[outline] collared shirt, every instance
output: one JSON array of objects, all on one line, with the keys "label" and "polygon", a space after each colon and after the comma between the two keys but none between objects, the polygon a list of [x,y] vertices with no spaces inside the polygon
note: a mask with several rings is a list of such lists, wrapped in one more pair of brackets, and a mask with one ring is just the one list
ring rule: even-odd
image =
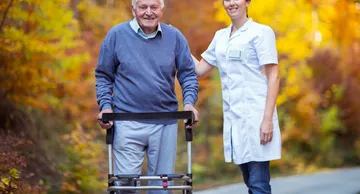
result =
[{"label": "collared shirt", "polygon": [[272,29],[268,26],[257,23],[250,18],[245,24],[230,36],[232,25],[224,29],[217,31],[211,43],[206,51],[202,54],[202,58],[212,65],[218,67],[221,79],[224,117],[224,148],[225,160],[230,163],[233,159],[236,164],[240,164],[252,161],[265,161],[277,159],[281,158],[281,144],[280,133],[276,109],[274,110],[273,125],[273,138],[271,142],[265,145],[260,145],[260,126],[263,119],[265,108],[268,82],[264,73],[264,65],[269,64],[278,64],[275,35]]},{"label": "collared shirt", "polygon": [[162,33],[161,25],[158,25],[157,30],[154,32],[150,34],[148,34],[144,33],[144,32],[139,25],[135,17],[131,22],[130,20],[130,25],[133,30],[138,34],[145,39],[149,39],[154,38],[157,34],[158,32]]}]

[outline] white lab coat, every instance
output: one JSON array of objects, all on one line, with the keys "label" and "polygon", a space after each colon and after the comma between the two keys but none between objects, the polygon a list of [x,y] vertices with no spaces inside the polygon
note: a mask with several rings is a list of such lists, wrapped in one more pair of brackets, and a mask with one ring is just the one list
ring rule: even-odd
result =
[{"label": "white lab coat", "polygon": [[257,23],[250,19],[230,37],[232,25],[224,29],[217,31],[211,43],[206,51],[202,54],[202,58],[212,65],[217,67],[220,74],[222,89],[224,119],[223,128],[225,162],[230,162],[233,160],[235,164],[241,164],[253,161],[268,161],[281,158],[281,140],[277,112],[275,107],[273,119],[273,138],[270,143],[263,145],[260,144],[260,126],[263,119],[266,101],[267,91],[267,80],[264,74],[264,64],[278,64],[275,35],[272,29],[268,26]]}]

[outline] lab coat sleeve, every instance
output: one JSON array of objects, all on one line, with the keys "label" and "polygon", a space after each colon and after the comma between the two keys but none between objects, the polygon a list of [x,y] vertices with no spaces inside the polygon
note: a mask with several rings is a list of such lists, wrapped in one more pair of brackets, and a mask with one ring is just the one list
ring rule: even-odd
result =
[{"label": "lab coat sleeve", "polygon": [[208,47],[208,49],[203,53],[201,55],[202,58],[211,65],[215,66],[216,67],[218,66],[216,56],[215,50],[216,46],[217,33],[216,33],[212,41]]},{"label": "lab coat sleeve", "polygon": [[276,39],[274,31],[268,26],[263,26],[265,27],[260,30],[258,35],[254,41],[254,45],[260,65],[273,64],[278,64],[278,58],[276,46]]}]

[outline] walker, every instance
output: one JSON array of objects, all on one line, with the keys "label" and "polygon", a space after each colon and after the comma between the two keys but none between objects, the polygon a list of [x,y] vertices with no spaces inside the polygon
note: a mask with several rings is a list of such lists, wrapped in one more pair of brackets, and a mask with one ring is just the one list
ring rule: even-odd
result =
[{"label": "walker", "polygon": [[[192,194],[193,186],[192,182],[191,159],[191,145],[193,137],[192,132],[192,128],[186,128],[192,125],[194,116],[192,111],[180,111],[176,112],[169,112],[147,113],[103,113],[102,117],[102,121],[104,122],[124,120],[149,120],[172,119],[186,119],[187,121],[185,124],[185,136],[187,143],[187,174],[161,174],[152,176],[148,176],[135,174],[124,174],[114,175],[113,170],[113,161],[112,156],[113,154],[112,147],[114,135],[114,127],[107,129],[106,138],[106,143],[108,146],[108,160],[109,164],[108,185],[108,194],[114,194],[120,190],[182,190],[183,194]],[[162,180],[162,186],[138,186],[138,182],[143,180]],[[115,181],[119,181],[122,180],[134,181],[134,186],[115,186]],[[168,185],[168,182],[173,180],[180,180],[184,181],[184,185]]]}]

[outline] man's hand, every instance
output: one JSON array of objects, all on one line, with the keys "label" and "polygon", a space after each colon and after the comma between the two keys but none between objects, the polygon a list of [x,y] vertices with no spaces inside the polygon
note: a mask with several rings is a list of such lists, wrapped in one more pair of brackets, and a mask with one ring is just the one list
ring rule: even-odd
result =
[{"label": "man's hand", "polygon": [[101,117],[102,119],[102,114],[105,113],[112,113],[114,112],[110,109],[105,109],[101,111],[98,115],[98,121],[101,127],[101,128],[106,129],[108,129],[112,127],[113,125],[113,121],[110,121],[106,123],[102,122]]},{"label": "man's hand", "polygon": [[273,123],[271,119],[264,119],[262,122],[260,130],[260,138],[261,142],[259,142],[263,145],[267,144],[267,143],[271,142],[271,141],[273,137]]},{"label": "man's hand", "polygon": [[[199,114],[197,110],[195,109],[193,105],[189,104],[186,104],[184,107],[184,111],[192,111],[194,113],[194,117],[195,117],[192,125],[190,126],[188,126],[188,128],[192,128],[192,127],[196,126],[196,125],[198,121]],[[184,122],[186,122],[185,120]]]}]

